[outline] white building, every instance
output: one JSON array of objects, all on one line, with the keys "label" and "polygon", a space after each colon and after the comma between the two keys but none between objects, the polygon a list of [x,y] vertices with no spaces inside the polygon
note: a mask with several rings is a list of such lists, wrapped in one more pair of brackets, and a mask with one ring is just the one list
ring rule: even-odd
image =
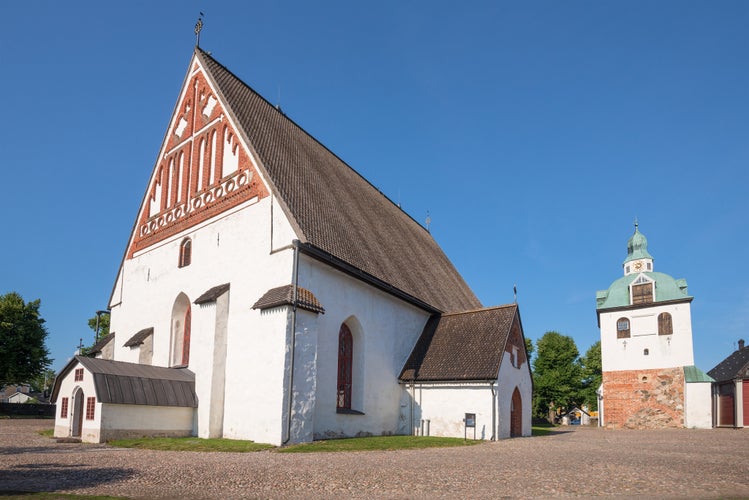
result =
[{"label": "white building", "polygon": [[635,223],[635,232],[627,243],[628,254],[623,264],[623,276],[612,283],[608,290],[597,292],[597,311],[601,337],[603,381],[599,396],[599,415],[601,426],[633,428],[682,427],[710,428],[712,424],[711,399],[711,378],[694,366],[691,317],[690,307],[693,297],[688,295],[686,282],[654,270],[654,259],[647,251],[647,240]]},{"label": "white building", "polygon": [[485,309],[427,231],[362,177],[203,50],[196,48],[123,257],[110,300],[112,334],[96,348],[98,359],[76,357],[60,372],[52,395],[58,405],[55,434],[96,442],[127,435],[190,435],[244,439],[277,444],[309,441],[316,438],[421,432],[422,420],[430,420],[432,434],[463,436],[465,413],[474,414],[484,439],[529,434],[532,386],[517,305]]}]

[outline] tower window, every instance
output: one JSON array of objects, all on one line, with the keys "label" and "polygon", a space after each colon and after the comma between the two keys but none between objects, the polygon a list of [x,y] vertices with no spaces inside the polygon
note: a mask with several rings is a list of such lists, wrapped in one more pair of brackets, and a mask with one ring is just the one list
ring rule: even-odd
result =
[{"label": "tower window", "polygon": [[630,336],[630,321],[626,318],[621,318],[617,320],[617,339],[627,338],[631,337]]},{"label": "tower window", "polygon": [[672,316],[668,313],[665,312],[658,315],[658,335],[672,335],[673,333]]},{"label": "tower window", "polygon": [[632,305],[651,303],[653,302],[653,288],[652,283],[643,283],[645,284],[632,285]]},{"label": "tower window", "polygon": [[191,265],[191,238],[185,238],[180,245],[180,249],[178,267],[182,268]]}]

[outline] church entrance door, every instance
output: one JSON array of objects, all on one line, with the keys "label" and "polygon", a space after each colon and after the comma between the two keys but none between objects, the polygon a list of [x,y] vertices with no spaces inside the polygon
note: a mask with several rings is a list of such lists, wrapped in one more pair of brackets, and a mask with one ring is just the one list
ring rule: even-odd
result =
[{"label": "church entrance door", "polygon": [[522,400],[518,388],[515,388],[512,397],[511,405],[510,428],[510,433],[511,437],[518,437],[522,436]]},{"label": "church entrance door", "polygon": [[72,437],[80,437],[82,428],[83,419],[84,395],[83,391],[79,388],[74,394],[73,399],[74,399],[73,412],[73,420],[72,418],[73,427],[71,433]]}]

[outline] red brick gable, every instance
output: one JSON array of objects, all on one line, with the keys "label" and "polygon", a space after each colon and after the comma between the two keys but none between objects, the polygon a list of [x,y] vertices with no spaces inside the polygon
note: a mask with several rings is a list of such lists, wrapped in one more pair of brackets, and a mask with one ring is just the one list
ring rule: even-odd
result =
[{"label": "red brick gable", "polygon": [[231,123],[218,95],[209,84],[200,66],[196,63],[185,83],[150,182],[149,189],[138,218],[132,240],[127,252],[127,258],[132,258],[133,254],[254,198],[259,200],[269,195],[268,189],[259,177],[252,159]]}]

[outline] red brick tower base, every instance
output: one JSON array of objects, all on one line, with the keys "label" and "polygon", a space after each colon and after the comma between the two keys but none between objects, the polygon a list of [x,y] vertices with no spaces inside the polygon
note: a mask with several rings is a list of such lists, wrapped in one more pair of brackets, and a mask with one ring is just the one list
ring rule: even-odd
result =
[{"label": "red brick tower base", "polygon": [[603,372],[604,421],[605,427],[614,428],[646,429],[663,428],[680,428],[684,426],[684,373],[682,367],[661,369]]}]

